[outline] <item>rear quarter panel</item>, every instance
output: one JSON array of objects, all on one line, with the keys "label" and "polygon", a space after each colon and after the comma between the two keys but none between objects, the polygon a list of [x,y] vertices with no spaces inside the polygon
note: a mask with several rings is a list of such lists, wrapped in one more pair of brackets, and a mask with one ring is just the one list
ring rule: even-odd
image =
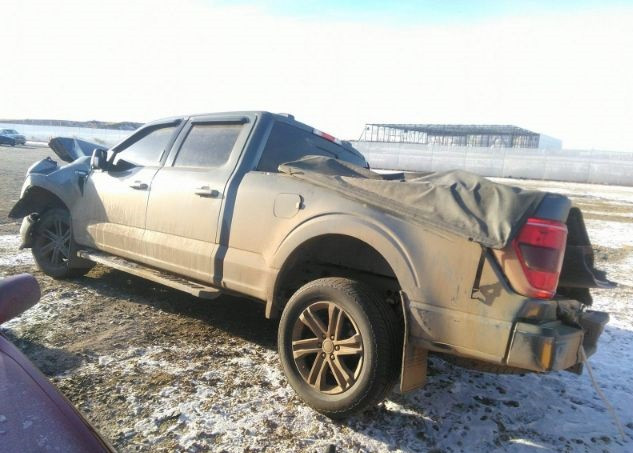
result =
[{"label": "rear quarter panel", "polygon": [[[508,286],[490,254],[478,244],[444,231],[411,223],[376,208],[286,175],[251,171],[245,175],[237,191],[224,263],[223,281],[226,288],[245,293],[270,303],[273,299],[276,279],[285,261],[296,248],[309,239],[326,234],[344,234],[360,239],[377,250],[390,264],[406,297],[411,324],[411,336],[428,348],[498,362],[503,360],[514,321],[525,305],[526,299],[515,294]],[[276,199],[293,199],[289,194],[299,195],[301,203],[297,210],[286,209],[285,218],[275,215]],[[479,262],[483,252],[484,256],[478,295],[473,294]]]}]

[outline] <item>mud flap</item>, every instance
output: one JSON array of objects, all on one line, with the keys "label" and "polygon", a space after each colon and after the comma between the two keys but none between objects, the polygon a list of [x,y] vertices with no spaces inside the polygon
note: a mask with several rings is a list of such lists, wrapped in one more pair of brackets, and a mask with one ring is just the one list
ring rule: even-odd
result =
[{"label": "mud flap", "polygon": [[401,376],[399,388],[400,393],[408,392],[424,386],[427,378],[427,362],[428,350],[416,345],[409,341],[410,329],[410,324],[409,315],[410,311],[409,300],[404,292],[400,291],[402,310],[404,318],[404,333]]}]

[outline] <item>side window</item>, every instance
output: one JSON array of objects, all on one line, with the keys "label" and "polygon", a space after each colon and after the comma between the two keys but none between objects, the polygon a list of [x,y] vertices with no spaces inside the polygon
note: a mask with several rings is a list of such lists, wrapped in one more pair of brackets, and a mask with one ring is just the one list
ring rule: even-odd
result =
[{"label": "side window", "polygon": [[334,158],[338,158],[345,154],[345,150],[339,146],[316,135],[310,132],[283,122],[276,121],[273,127],[257,167],[257,171],[277,172],[280,164],[297,160],[308,155],[316,155]]},{"label": "side window", "polygon": [[223,165],[229,158],[232,150],[242,129],[242,124],[226,124],[213,123],[209,124],[194,124],[190,130],[182,145],[174,162],[174,166],[179,167],[217,167]]},{"label": "side window", "polygon": [[114,163],[116,165],[120,159],[137,166],[149,166],[158,164],[164,151],[173,135],[177,126],[171,124],[170,126],[160,127],[151,130],[142,134],[138,139],[118,153],[115,158]]}]

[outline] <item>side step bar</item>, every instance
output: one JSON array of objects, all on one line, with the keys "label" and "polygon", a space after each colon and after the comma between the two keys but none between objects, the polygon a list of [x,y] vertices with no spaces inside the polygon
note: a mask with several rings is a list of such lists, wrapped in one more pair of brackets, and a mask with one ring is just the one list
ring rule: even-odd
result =
[{"label": "side step bar", "polygon": [[78,250],[77,255],[82,258],[119,270],[159,283],[166,286],[186,292],[200,298],[209,299],[214,299],[221,295],[221,291],[215,287],[192,281],[168,272],[162,271],[119,257],[95,250]]}]

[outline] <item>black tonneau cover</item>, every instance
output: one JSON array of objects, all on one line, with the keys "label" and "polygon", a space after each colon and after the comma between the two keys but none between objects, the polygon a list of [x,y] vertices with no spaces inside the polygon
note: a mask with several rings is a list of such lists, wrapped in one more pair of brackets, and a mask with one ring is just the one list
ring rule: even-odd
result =
[{"label": "black tonneau cover", "polygon": [[405,219],[451,232],[489,247],[499,249],[505,247],[512,239],[528,217],[534,213],[545,196],[545,192],[529,190],[493,182],[483,177],[464,171],[450,171],[421,175],[410,175],[398,180],[388,179],[367,169],[335,159],[318,156],[308,156],[300,160],[280,165],[279,171],[338,192],[345,196],[377,207]]}]

